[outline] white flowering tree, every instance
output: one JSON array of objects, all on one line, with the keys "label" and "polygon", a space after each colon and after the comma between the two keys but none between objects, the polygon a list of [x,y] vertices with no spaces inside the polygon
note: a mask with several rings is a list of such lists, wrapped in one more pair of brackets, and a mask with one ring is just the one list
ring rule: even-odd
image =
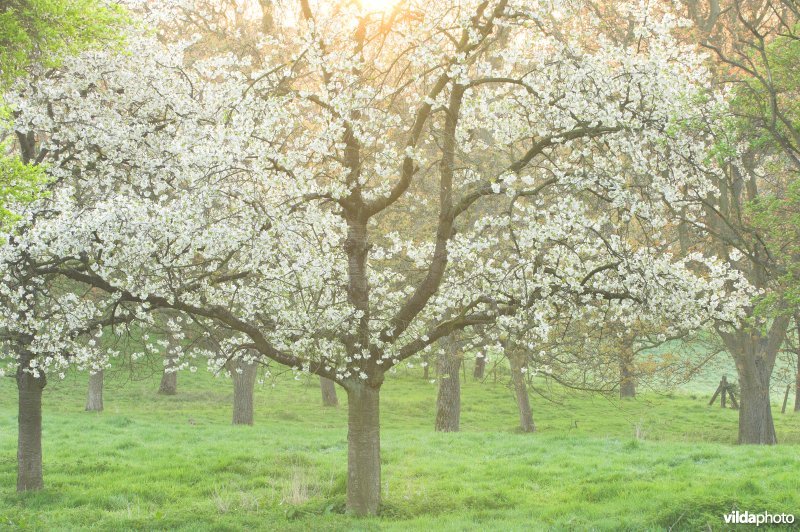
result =
[{"label": "white flowering tree", "polygon": [[[258,42],[259,61],[232,53],[187,62],[183,53],[192,43],[167,44],[148,38],[133,39],[127,55],[88,54],[21,96],[18,128],[39,137],[61,186],[31,209],[47,212],[11,248],[28,256],[34,272],[103,291],[110,302],[136,306],[136,318],[147,323],[149,311],[166,310],[229,333],[219,345],[227,360],[268,360],[336,381],[348,396],[348,509],[358,514],[375,514],[380,504],[379,396],[386,375],[398,364],[429,349],[437,340],[469,327],[495,325],[545,337],[552,317],[566,312],[601,320],[591,309],[604,300],[617,316],[653,316],[681,327],[701,326],[709,317],[736,323],[747,285],[715,260],[699,255],[679,260],[628,241],[618,228],[633,219],[657,235],[669,204],[680,203],[685,190],[710,191],[702,166],[706,146],[680,126],[692,118],[687,103],[706,80],[693,54],[670,37],[676,18],[635,6],[637,43],[629,48],[604,37],[604,23],[580,5],[509,0],[373,3],[298,1],[273,5],[272,17],[284,22],[279,32]],[[737,287],[742,296],[718,297],[721,284]],[[592,31],[598,39],[588,44],[570,36]],[[198,349],[183,355],[220,357]]]},{"label": "white flowering tree", "polygon": [[[16,235],[9,235],[10,241],[0,251],[0,277],[0,304],[4,309],[0,319],[0,377],[7,376],[15,378],[18,390],[18,466],[17,491],[37,490],[43,488],[41,431],[42,415],[42,393],[47,383],[47,375],[63,378],[68,368],[73,367],[92,372],[101,371],[110,357],[119,354],[112,349],[102,349],[99,341],[105,327],[124,326],[134,320],[138,307],[131,308],[113,297],[105,297],[92,291],[85,285],[81,287],[51,275],[42,275],[36,271],[28,255],[15,246]],[[26,223],[20,223],[17,227],[25,228]]]}]

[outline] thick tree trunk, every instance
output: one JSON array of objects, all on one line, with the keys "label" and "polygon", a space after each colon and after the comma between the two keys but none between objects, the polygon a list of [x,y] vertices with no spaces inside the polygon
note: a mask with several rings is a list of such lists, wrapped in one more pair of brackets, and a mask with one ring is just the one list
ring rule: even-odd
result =
[{"label": "thick tree trunk", "polygon": [[21,369],[28,366],[30,358],[21,363],[16,376],[18,391],[19,410],[18,417],[18,451],[17,455],[18,465],[17,492],[43,489],[42,459],[42,393],[46,383],[46,377],[41,372],[38,378]]},{"label": "thick tree trunk", "polygon": [[442,432],[458,432],[460,425],[461,387],[459,372],[462,358],[457,342],[452,339],[448,339],[444,354],[439,357],[439,371],[437,405],[437,413],[435,425],[435,430]]},{"label": "thick tree trunk", "polygon": [[626,344],[621,347],[619,364],[620,366],[620,398],[634,398],[636,395],[636,385],[635,372],[634,353],[631,345]]},{"label": "thick tree trunk", "polygon": [[231,363],[230,368],[234,389],[232,424],[237,425],[253,425],[254,409],[254,388],[257,375],[257,365],[254,363],[249,363],[242,361],[236,361]]},{"label": "thick tree trunk", "polygon": [[521,432],[530,433],[535,432],[535,426],[530,405],[525,376],[523,369],[525,367],[522,357],[517,354],[511,352],[507,352],[508,357],[511,369],[513,387],[515,392],[516,401],[518,409],[520,424],[519,428]]},{"label": "thick tree trunk", "polygon": [[771,411],[769,382],[769,373],[740,371],[739,376],[740,393],[739,426],[739,433],[738,440],[740,444],[762,444],[771,445],[778,444]]},{"label": "thick tree trunk", "polygon": [[324,377],[320,376],[319,378],[323,405],[327,407],[338,407],[338,400],[335,382]]},{"label": "thick tree trunk", "polygon": [[103,369],[93,374],[90,374],[88,384],[87,402],[85,410],[92,412],[100,412],[104,410],[103,398],[104,376]]},{"label": "thick tree trunk", "polygon": [[777,354],[785,338],[789,323],[789,317],[781,316],[774,320],[766,334],[753,330],[740,330],[733,332],[719,332],[736,363],[740,389],[739,428],[738,440],[740,444],[752,444],[773,445],[777,442],[770,402],[770,382]]},{"label": "thick tree trunk", "polygon": [[374,388],[364,384],[356,384],[347,387],[348,403],[348,464],[347,507],[350,512],[360,516],[373,515],[377,514],[380,503],[380,489],[381,485],[379,400],[380,388]]},{"label": "thick tree trunk", "polygon": [[484,378],[486,363],[486,353],[478,353],[476,356],[474,369],[473,374],[474,379],[478,380],[482,380]]}]

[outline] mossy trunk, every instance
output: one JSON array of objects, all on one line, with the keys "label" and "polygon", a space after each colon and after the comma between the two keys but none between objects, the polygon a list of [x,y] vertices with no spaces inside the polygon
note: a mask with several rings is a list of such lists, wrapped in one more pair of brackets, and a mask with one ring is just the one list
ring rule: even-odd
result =
[{"label": "mossy trunk", "polygon": [[28,368],[32,357],[23,357],[16,375],[18,391],[18,440],[17,463],[18,467],[17,484],[17,491],[22,492],[26,491],[39,490],[43,488],[42,456],[42,397],[43,390],[46,385],[46,378],[40,370],[39,376],[35,376],[22,368]]},{"label": "mossy trunk", "polygon": [[380,388],[374,388],[365,384],[352,384],[347,387],[348,405],[348,462],[347,507],[349,511],[358,516],[376,515],[379,509],[381,496],[380,430],[379,407]]},{"label": "mossy trunk", "polygon": [[438,383],[437,412],[435,426],[435,430],[439,432],[459,432],[460,426],[461,386],[459,372],[462,359],[456,342],[448,339],[444,354],[440,355],[438,361]]},{"label": "mossy trunk", "polygon": [[336,382],[321,376],[319,378],[323,406],[330,407],[338,407],[339,404],[336,390]]},{"label": "mossy trunk", "polygon": [[85,409],[86,411],[95,412],[101,412],[104,408],[103,400],[104,374],[103,369],[93,374],[90,374],[88,382],[88,386],[87,401]]}]

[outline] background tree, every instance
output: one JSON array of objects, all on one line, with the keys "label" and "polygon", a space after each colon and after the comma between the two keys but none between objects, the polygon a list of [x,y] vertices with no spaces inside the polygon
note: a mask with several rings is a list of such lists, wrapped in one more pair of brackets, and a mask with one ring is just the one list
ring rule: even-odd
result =
[{"label": "background tree", "polygon": [[338,398],[336,391],[336,383],[326,377],[320,376],[320,386],[323,405],[330,407],[335,407],[339,405]]},{"label": "background tree", "polygon": [[[0,231],[9,231],[9,224],[18,220],[25,205],[38,197],[46,181],[43,169],[37,165],[44,157],[36,148],[35,139],[27,132],[14,129],[9,122],[15,107],[6,105],[1,95],[20,77],[33,70],[54,66],[65,56],[104,42],[116,42],[116,28],[124,21],[120,10],[92,1],[69,2],[53,0],[9,0],[0,5]],[[19,396],[18,491],[39,489],[43,486],[41,440],[41,393],[46,384],[45,368],[50,357],[40,360],[36,342],[40,339],[32,337],[32,331],[10,326],[7,321],[2,335],[8,348],[15,350],[16,374]],[[41,303],[37,288],[26,280],[25,257],[12,257],[14,269],[21,274],[13,284],[31,299],[24,304],[15,297],[6,300],[8,312],[20,312],[21,321],[28,321]]]},{"label": "background tree", "polygon": [[441,346],[437,359],[437,373],[438,389],[436,410],[435,431],[440,432],[458,432],[460,428],[461,394],[461,369],[464,357],[464,343],[460,339],[458,333],[452,333],[439,341]]},{"label": "background tree", "polygon": [[689,13],[698,23],[700,36],[695,36],[711,54],[718,84],[729,89],[734,96],[729,120],[715,130],[717,145],[714,155],[725,173],[715,179],[715,194],[694,198],[704,209],[703,217],[684,216],[684,221],[707,252],[724,258],[745,275],[750,283],[765,293],[761,303],[748,308],[748,326],[734,330],[725,324],[717,324],[719,336],[736,363],[741,391],[741,408],[739,412],[739,442],[745,444],[777,444],[770,404],[771,376],[795,308],[790,299],[782,296],[787,290],[786,276],[794,259],[777,251],[770,238],[772,222],[764,223],[750,214],[750,208],[774,197],[784,197],[800,168],[796,98],[796,76],[793,65],[797,57],[797,26],[800,13],[795,2],[779,0],[712,2],[688,2]]},{"label": "background tree", "polygon": [[6,224],[17,218],[17,206],[31,201],[36,198],[45,182],[45,177],[38,164],[31,137],[19,136],[18,154],[14,152],[11,142],[13,138],[9,123],[13,110],[4,103],[2,95],[17,79],[35,69],[49,68],[57,65],[65,56],[76,53],[88,47],[117,42],[117,29],[124,20],[123,11],[113,4],[108,5],[96,0],[7,0],[0,5],[0,224]]}]

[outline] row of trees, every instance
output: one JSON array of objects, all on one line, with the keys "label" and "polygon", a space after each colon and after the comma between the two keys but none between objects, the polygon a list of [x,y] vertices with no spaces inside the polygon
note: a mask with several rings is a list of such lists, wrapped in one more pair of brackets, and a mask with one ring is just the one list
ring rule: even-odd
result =
[{"label": "row of trees", "polygon": [[[375,514],[380,504],[380,388],[394,366],[442,351],[443,374],[457,375],[460,344],[472,338],[508,356],[522,413],[528,399],[522,374],[550,359],[557,370],[587,361],[586,348],[613,337],[629,354],[619,359],[624,374],[637,347],[714,329],[736,360],[741,387],[740,443],[776,443],[769,401],[770,376],[793,314],[793,299],[780,296],[793,283],[796,242],[769,233],[778,221],[797,228],[792,191],[797,133],[789,67],[776,76],[785,38],[793,43],[798,13],[792,1],[691,5],[682,14],[665,5],[583,2],[533,4],[523,0],[468,0],[428,3],[400,0],[375,9],[353,2],[298,2],[135,4],[123,54],[109,47],[36,68],[9,93],[16,148],[25,164],[47,164],[48,195],[27,205],[0,249],[3,355],[18,384],[20,406],[19,489],[41,488],[41,396],[46,377],[74,366],[98,374],[118,352],[101,339],[163,327],[168,314],[171,365],[205,357],[216,370],[273,362],[341,385],[348,396],[348,509],[358,514]],[[163,345],[147,344],[132,359],[163,351]],[[443,414],[440,429],[456,429],[458,420]],[[716,52],[717,60],[698,54],[698,44]],[[529,407],[521,426],[534,429]]]}]

